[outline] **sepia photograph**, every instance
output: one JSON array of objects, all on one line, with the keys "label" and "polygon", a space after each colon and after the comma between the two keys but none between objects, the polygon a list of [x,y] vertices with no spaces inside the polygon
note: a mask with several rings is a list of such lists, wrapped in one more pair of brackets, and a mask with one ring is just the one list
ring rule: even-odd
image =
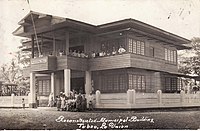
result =
[{"label": "sepia photograph", "polygon": [[0,130],[200,130],[200,0],[0,0]]}]

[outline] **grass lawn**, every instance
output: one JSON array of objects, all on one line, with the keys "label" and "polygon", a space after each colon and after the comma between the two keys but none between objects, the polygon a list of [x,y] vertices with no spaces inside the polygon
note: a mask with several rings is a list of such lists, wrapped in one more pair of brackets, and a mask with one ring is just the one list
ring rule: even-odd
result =
[{"label": "grass lawn", "polygon": [[112,111],[108,110],[100,111],[75,112],[57,111],[56,112],[56,108],[48,108],[28,109],[30,108],[24,109],[10,109],[0,108],[0,129],[24,129],[28,130],[33,129],[46,129],[50,130],[54,129],[60,130],[60,129],[64,130],[71,129],[196,129],[200,128],[200,109],[196,108],[197,109],[186,109],[166,110],[168,109],[162,110],[154,110],[132,111],[118,110]]}]

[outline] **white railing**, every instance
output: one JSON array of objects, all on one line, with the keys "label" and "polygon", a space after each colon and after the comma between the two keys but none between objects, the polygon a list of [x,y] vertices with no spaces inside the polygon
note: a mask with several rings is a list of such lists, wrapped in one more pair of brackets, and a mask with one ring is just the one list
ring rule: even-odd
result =
[{"label": "white railing", "polygon": [[22,107],[22,98],[24,98],[25,106],[26,107],[30,106],[28,104],[28,96],[16,96],[12,95],[10,96],[0,96],[0,107]]},{"label": "white railing", "polygon": [[128,90],[127,93],[119,93],[105,94],[101,94],[101,92],[100,91],[96,91],[96,107],[99,108],[124,108],[158,108],[163,107],[161,108],[170,107],[183,107],[200,106],[200,93],[194,94],[185,94],[184,90],[183,92],[182,90],[180,94],[174,93],[162,93],[161,89],[156,92],[158,93],[136,93],[135,90]]}]

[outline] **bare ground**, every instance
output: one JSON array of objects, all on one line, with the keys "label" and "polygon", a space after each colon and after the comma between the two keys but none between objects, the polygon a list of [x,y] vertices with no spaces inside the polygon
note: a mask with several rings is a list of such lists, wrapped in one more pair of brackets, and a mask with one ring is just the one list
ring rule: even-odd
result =
[{"label": "bare ground", "polygon": [[[50,130],[54,130],[87,129],[200,129],[200,109],[196,108],[194,109],[190,109],[160,110],[153,110],[133,111],[121,110],[109,111],[111,110],[98,111],[76,112],[58,111],[54,108],[44,108],[32,109],[26,108],[28,109],[10,109],[0,108],[0,129],[13,129],[17,130],[19,129],[28,130],[32,129],[33,130],[46,129]],[[69,120],[77,120],[73,122]],[[58,119],[62,117],[64,119]],[[95,119],[97,121],[91,121]]]}]

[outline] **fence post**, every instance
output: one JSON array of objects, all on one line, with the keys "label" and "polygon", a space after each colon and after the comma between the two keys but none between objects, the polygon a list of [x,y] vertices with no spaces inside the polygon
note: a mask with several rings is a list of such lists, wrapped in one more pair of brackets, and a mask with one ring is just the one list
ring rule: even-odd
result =
[{"label": "fence post", "polygon": [[134,105],[135,103],[135,90],[134,89],[130,90],[130,88],[127,92],[127,104],[130,105]]},{"label": "fence post", "polygon": [[185,100],[185,91],[181,90],[180,95],[180,100],[181,104],[184,104]]},{"label": "fence post", "polygon": [[158,104],[161,105],[162,105],[162,91],[160,90],[157,91],[158,100]]},{"label": "fence post", "polygon": [[136,102],[136,93],[135,89],[132,90],[133,98],[133,104],[137,103]]},{"label": "fence post", "polygon": [[14,94],[11,94],[11,106],[14,107]]},{"label": "fence post", "polygon": [[97,90],[96,93],[96,105],[100,105],[101,94],[99,90]]},{"label": "fence post", "polygon": [[133,94],[132,90],[128,89],[127,94],[127,103],[128,105],[133,104],[133,96],[132,92]]},{"label": "fence post", "polygon": [[28,104],[31,103],[31,93],[28,93]]}]

